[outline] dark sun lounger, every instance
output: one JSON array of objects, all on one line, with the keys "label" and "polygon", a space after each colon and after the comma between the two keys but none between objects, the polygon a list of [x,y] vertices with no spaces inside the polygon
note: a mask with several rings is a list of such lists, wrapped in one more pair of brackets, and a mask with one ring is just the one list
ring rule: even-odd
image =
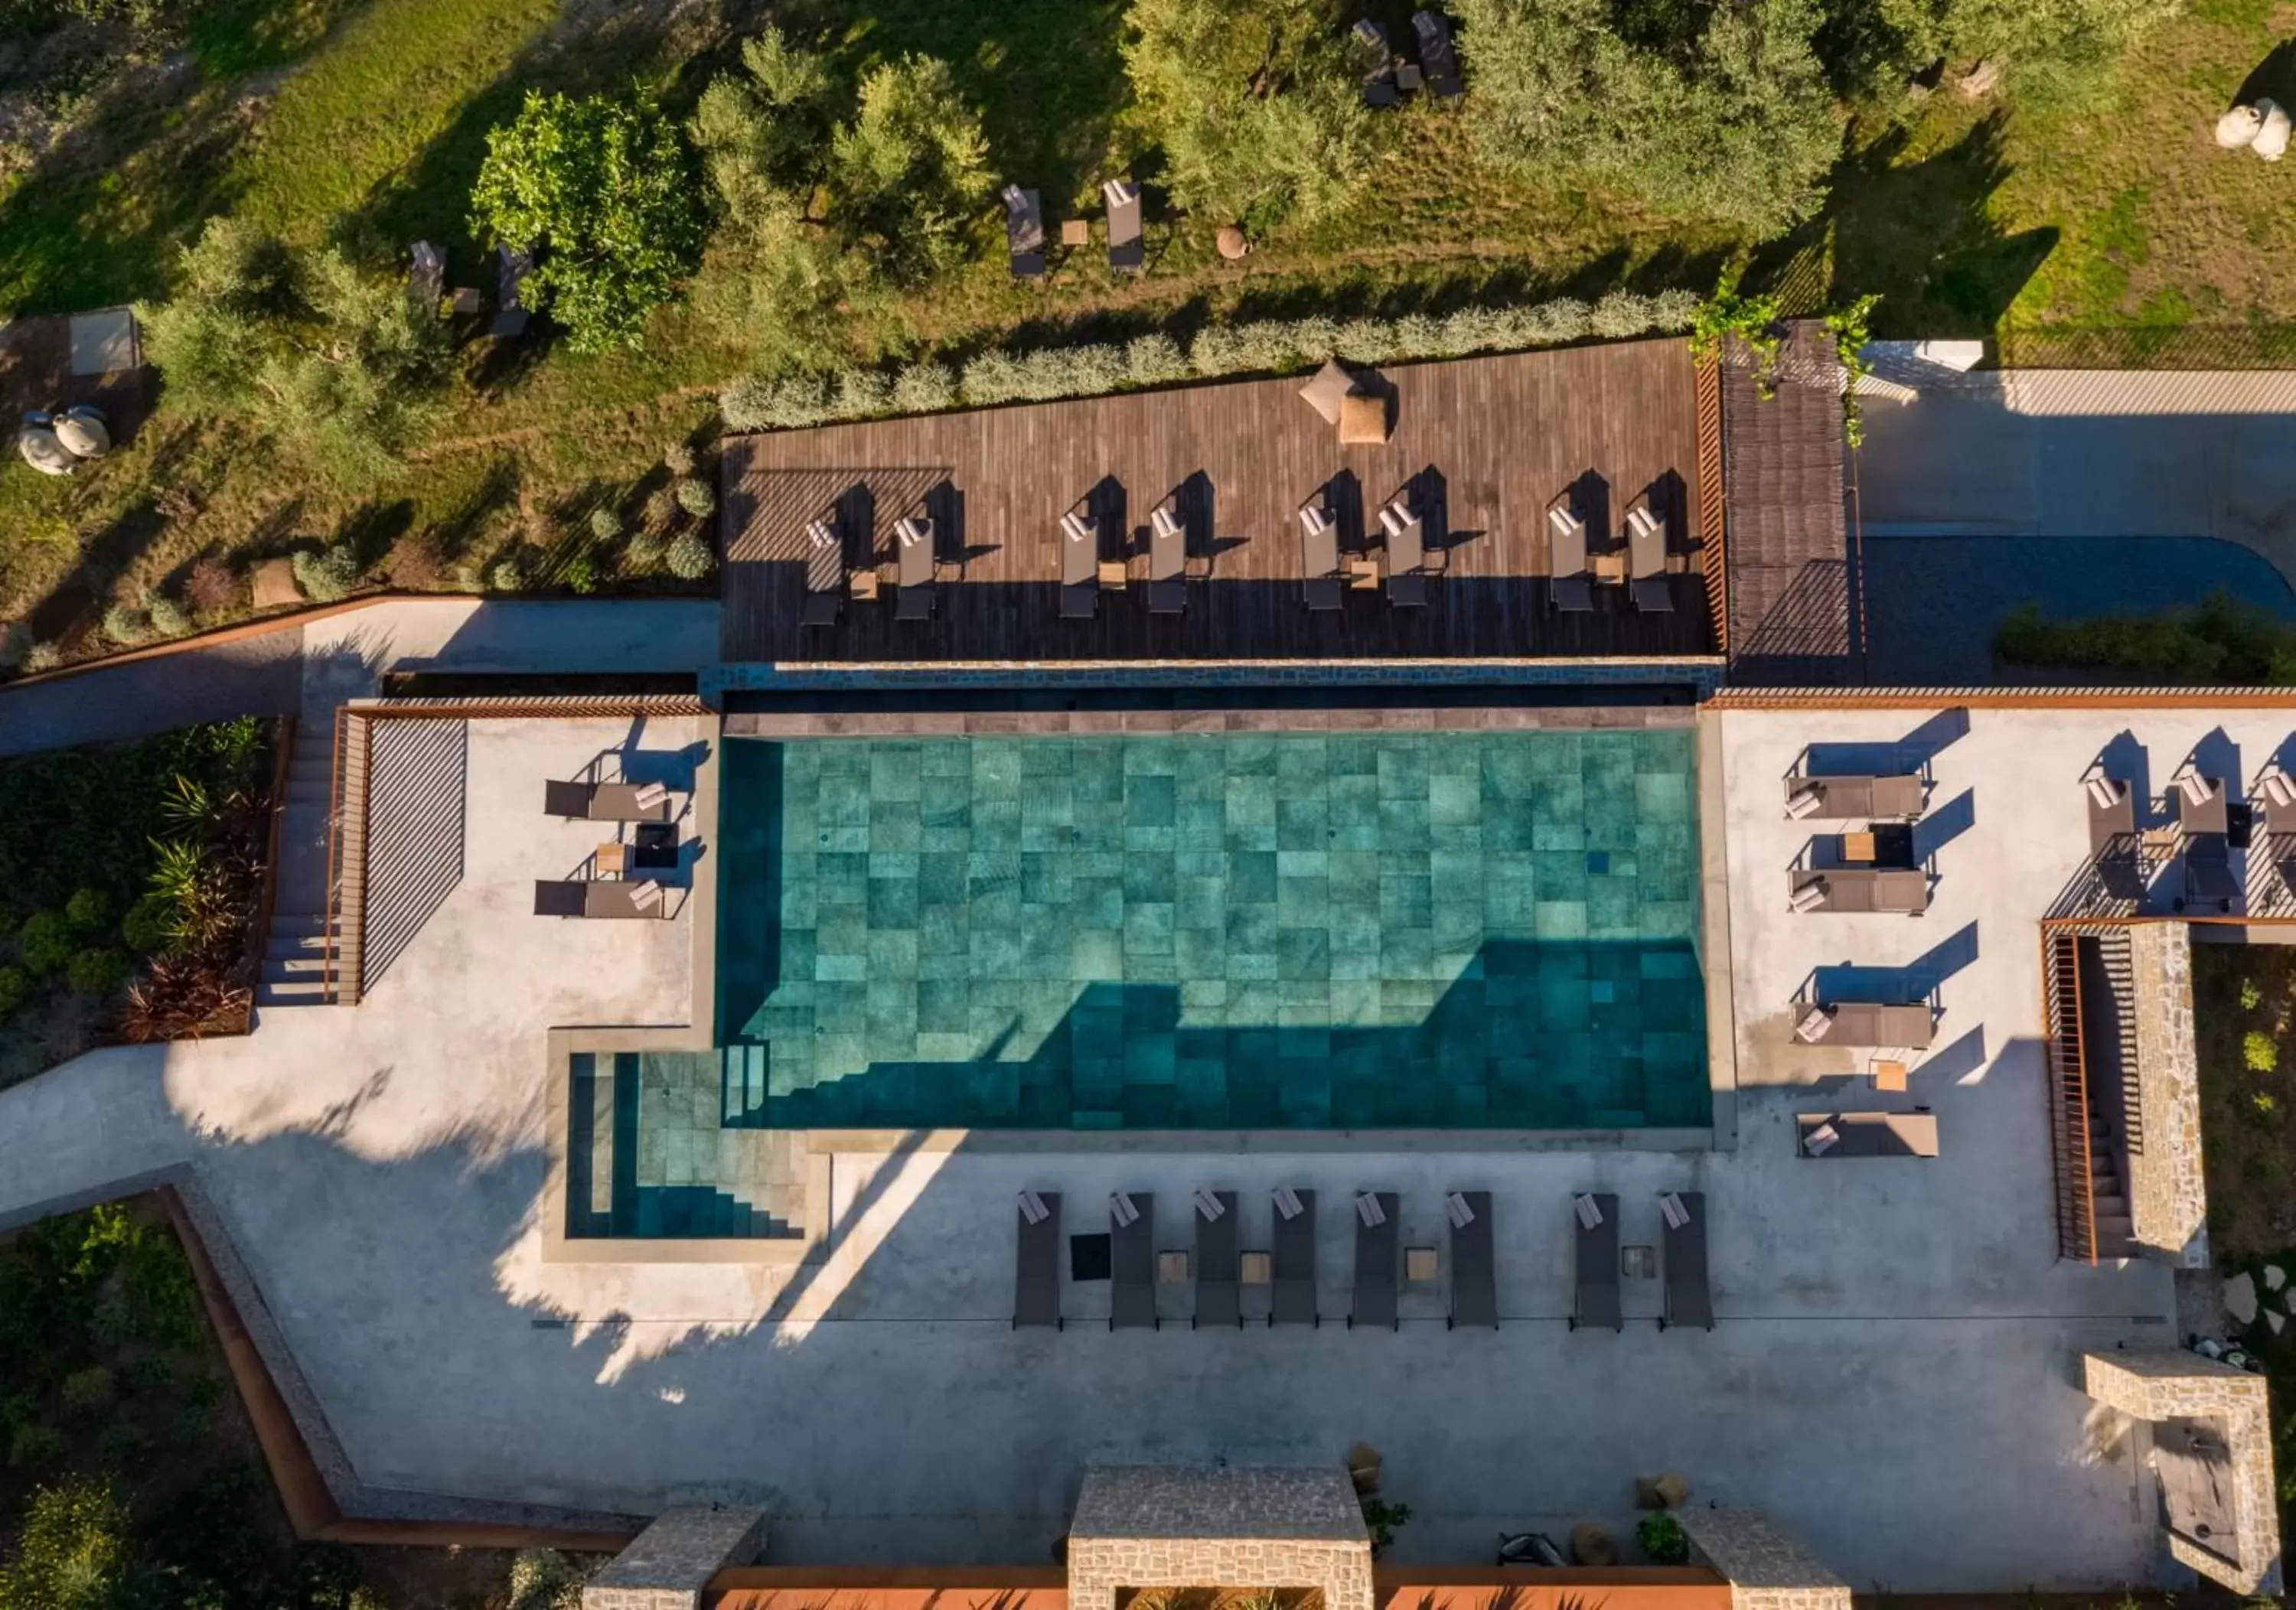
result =
[{"label": "dark sun lounger", "polygon": [[1608,1193],[1594,1193],[1592,1197],[1602,1221],[1590,1229],[1578,1219],[1575,1196],[1570,1206],[1576,1243],[1575,1301],[1570,1328],[1597,1328],[1623,1330],[1620,1298],[1620,1263],[1617,1196]]},{"label": "dark sun lounger", "polygon": [[1490,1193],[1483,1191],[1457,1192],[1472,1217],[1465,1226],[1453,1225],[1450,1231],[1452,1292],[1447,1324],[1498,1327]]},{"label": "dark sun lounger", "polygon": [[1286,1221],[1280,1207],[1275,1209],[1272,1258],[1272,1306],[1268,1323],[1319,1325],[1316,1263],[1316,1193],[1303,1189],[1295,1192],[1300,1210],[1296,1216]]},{"label": "dark sun lounger", "polygon": [[1160,1328],[1156,1311],[1153,1197],[1151,1193],[1127,1193],[1138,1215],[1129,1225],[1116,1223],[1111,1207],[1112,1300],[1109,1328]]},{"label": "dark sun lounger", "polygon": [[611,821],[665,822],[674,820],[679,801],[675,791],[646,806],[637,803],[644,785],[629,783],[595,783],[575,780],[546,780],[545,814],[565,819]]},{"label": "dark sun lounger", "polygon": [[1664,1311],[1660,1328],[1693,1326],[1712,1330],[1714,1322],[1709,1276],[1707,1220],[1702,1192],[1672,1192],[1687,1218],[1678,1228],[1665,1219],[1662,1205]]},{"label": "dark sun lounger", "polygon": [[1031,1225],[1025,1211],[1019,1213],[1014,1326],[1063,1328],[1059,1295],[1061,1235],[1061,1196],[1057,1193],[1037,1193],[1046,1214],[1043,1221]]},{"label": "dark sun lounger", "polygon": [[1399,1244],[1398,1197],[1393,1192],[1364,1193],[1377,1203],[1382,1221],[1375,1225],[1365,1224],[1360,1208],[1357,1208],[1356,1256],[1353,1305],[1347,1322],[1349,1329],[1360,1325],[1400,1328],[1398,1297]]},{"label": "dark sun lounger", "polygon": [[1206,1218],[1200,1204],[1195,1214],[1197,1271],[1195,1311],[1191,1327],[1242,1325],[1240,1303],[1237,1195],[1232,1191],[1211,1192],[1224,1210],[1217,1219]]}]

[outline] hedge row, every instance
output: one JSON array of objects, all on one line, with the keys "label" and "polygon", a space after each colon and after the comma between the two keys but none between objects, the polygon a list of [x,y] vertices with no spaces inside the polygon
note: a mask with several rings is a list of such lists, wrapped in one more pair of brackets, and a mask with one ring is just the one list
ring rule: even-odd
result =
[{"label": "hedge row", "polygon": [[950,408],[1091,396],[1193,379],[1305,369],[1335,356],[1366,364],[1461,356],[1476,352],[1556,346],[1591,337],[1613,339],[1687,329],[1699,307],[1699,298],[1681,290],[1644,296],[1620,290],[1591,305],[1568,298],[1515,307],[1469,307],[1447,315],[1345,321],[1319,317],[1207,327],[1185,349],[1169,336],[1151,333],[1122,345],[1088,344],[1019,353],[987,351],[956,369],[928,359],[885,371],[854,367],[826,374],[775,378],[745,376],[721,393],[721,408],[727,426],[734,430],[786,429],[884,415],[930,413]]}]

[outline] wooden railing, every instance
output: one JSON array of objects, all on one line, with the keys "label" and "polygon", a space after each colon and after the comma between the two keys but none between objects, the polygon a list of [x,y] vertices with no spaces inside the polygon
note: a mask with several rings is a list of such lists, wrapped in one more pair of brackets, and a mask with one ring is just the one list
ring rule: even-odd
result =
[{"label": "wooden railing", "polygon": [[365,889],[367,862],[366,844],[367,782],[372,756],[371,721],[364,713],[343,707],[337,714],[328,829],[324,915],[326,930],[322,980],[323,998],[345,1004],[357,1004],[362,995]]},{"label": "wooden railing", "polygon": [[1724,467],[1721,367],[1718,361],[1709,357],[1694,365],[1697,452],[1697,511],[1702,545],[1702,560],[1718,653],[1729,653],[1726,547],[1726,508]]},{"label": "wooden railing", "polygon": [[2082,1039],[2078,930],[2053,925],[2042,929],[2046,1042],[2060,1256],[2095,1264],[2098,1260],[2087,1075]]}]

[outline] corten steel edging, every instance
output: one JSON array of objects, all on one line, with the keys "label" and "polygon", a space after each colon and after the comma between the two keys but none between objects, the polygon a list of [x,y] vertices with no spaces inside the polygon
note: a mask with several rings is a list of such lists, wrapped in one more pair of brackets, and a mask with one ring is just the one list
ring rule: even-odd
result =
[{"label": "corten steel edging", "polygon": [[1957,707],[1990,709],[2296,709],[2296,688],[2179,688],[2149,685],[2124,687],[1952,688],[1948,687],[1857,690],[1787,690],[1725,689],[1712,695],[1704,707],[1719,711],[1764,711],[1929,709]]},{"label": "corten steel edging", "polygon": [[347,724],[351,718],[347,710],[338,708],[332,738],[331,779],[323,874],[323,914],[322,1000],[331,1002],[337,999],[336,957],[340,932],[338,911],[340,896],[340,830],[344,802]]},{"label": "corten steel edging", "polygon": [[1718,652],[1726,658],[1729,650],[1728,624],[1727,508],[1723,430],[1721,372],[1718,356],[1710,356],[1693,364],[1696,427],[1697,499],[1701,528],[1702,570],[1708,581],[1708,599]]}]

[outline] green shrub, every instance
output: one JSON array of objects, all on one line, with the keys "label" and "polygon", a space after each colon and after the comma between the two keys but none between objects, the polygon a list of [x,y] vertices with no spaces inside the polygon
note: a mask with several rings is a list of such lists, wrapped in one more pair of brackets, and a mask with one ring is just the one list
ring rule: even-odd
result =
[{"label": "green shrub", "polygon": [[83,887],[75,891],[66,903],[65,914],[68,922],[74,929],[84,932],[101,928],[108,921],[111,912],[110,899],[101,890]]},{"label": "green shrub", "polygon": [[698,580],[709,575],[716,567],[716,555],[707,537],[695,528],[680,533],[669,545],[665,555],[667,565],[672,574],[684,580]]},{"label": "green shrub", "polygon": [[944,364],[928,360],[904,365],[893,375],[886,400],[890,410],[898,414],[918,414],[942,411],[955,406],[958,399],[958,380],[955,372]]},{"label": "green shrub", "polygon": [[364,569],[354,549],[348,543],[339,543],[319,550],[296,550],[291,560],[296,583],[308,600],[320,603],[336,602],[348,595],[360,581]]},{"label": "green shrub", "polygon": [[[7,1459],[10,1469],[33,1473],[61,1464],[68,1446],[61,1431],[44,1424],[28,1422],[16,1425],[10,1435]],[[0,1576],[0,1606],[9,1602],[4,1596],[4,1576]]]},{"label": "green shrub", "polygon": [[97,1434],[95,1443],[96,1455],[107,1467],[123,1470],[138,1463],[150,1450],[150,1438],[134,1420],[119,1418],[107,1422]]},{"label": "green shrub", "polygon": [[147,612],[123,603],[115,603],[105,611],[102,625],[102,634],[110,642],[121,647],[130,647],[144,642],[152,635],[152,623]]},{"label": "green shrub", "polygon": [[1171,336],[1158,332],[1134,339],[1125,348],[1125,365],[1128,384],[1147,387],[1168,384],[1186,378],[1189,372],[1187,359]]},{"label": "green shrub", "polygon": [[32,980],[23,968],[10,965],[0,967],[0,1024],[4,1024],[21,1008],[31,993]]},{"label": "green shrub", "polygon": [[1671,1513],[1661,1510],[1646,1515],[1636,1525],[1636,1540],[1644,1553],[1652,1564],[1663,1565],[1686,1565],[1689,1557],[1689,1540],[1678,1519]]},{"label": "green shrub", "polygon": [[2239,993],[2240,1005],[2243,1010],[2253,1011],[2260,1005],[2262,997],[2260,987],[2253,978],[2244,978],[2241,981]]},{"label": "green shrub", "polygon": [[586,1573],[561,1553],[546,1549],[521,1550],[512,1560],[509,1579],[509,1610],[573,1610],[579,1605]]},{"label": "green shrub", "polygon": [[496,593],[514,593],[521,590],[525,584],[525,566],[518,551],[513,550],[498,560],[490,568],[488,575],[488,588]]},{"label": "green shrub", "polygon": [[668,535],[658,528],[648,527],[632,534],[622,552],[621,568],[625,575],[650,575],[661,567],[669,543]]},{"label": "green shrub", "polygon": [[714,492],[706,481],[693,478],[687,478],[676,482],[676,495],[679,507],[688,514],[699,519],[707,517],[714,512],[717,505]]},{"label": "green shrub", "polygon": [[59,1399],[65,1412],[75,1415],[83,1415],[109,1405],[116,1397],[116,1383],[111,1372],[102,1366],[93,1366],[67,1374],[59,1385]]},{"label": "green shrub", "polygon": [[168,927],[173,912],[172,903],[165,895],[148,892],[136,899],[127,911],[121,923],[121,937],[130,951],[139,956],[155,955],[169,944]]},{"label": "green shrub", "polygon": [[979,113],[963,95],[949,65],[934,58],[911,54],[872,67],[859,81],[856,115],[832,136],[826,175],[832,217],[849,241],[866,249],[893,278],[913,282],[956,266],[966,256],[971,228],[991,193],[987,144]]},{"label": "green shrub", "polygon": [[2068,621],[2046,621],[2037,606],[2027,605],[2005,620],[1995,635],[1996,659],[2018,666],[2110,672],[2155,683],[2239,686],[2296,684],[2296,629],[2219,591],[2196,607],[2149,617],[2102,616]]},{"label": "green shrub", "polygon": [[22,967],[35,977],[45,977],[62,970],[70,961],[73,948],[70,927],[66,918],[53,911],[40,911],[27,919],[19,932],[19,958]]},{"label": "green shrub", "polygon": [[648,494],[642,507],[641,527],[644,532],[656,533],[666,530],[676,519],[678,512],[674,489],[668,485],[657,488]]},{"label": "green shrub", "polygon": [[610,505],[601,504],[592,510],[588,519],[588,527],[593,538],[603,543],[611,543],[621,535],[622,523],[617,511]]},{"label": "green shrub", "polygon": [[35,642],[24,656],[20,668],[27,675],[53,670],[62,662],[62,652],[60,645],[53,642]]},{"label": "green shrub", "polygon": [[119,988],[127,977],[127,961],[117,950],[92,947],[80,950],[72,956],[67,967],[67,981],[73,991],[92,995],[108,995]]},{"label": "green shrub", "polygon": [[594,593],[598,579],[597,563],[586,553],[572,558],[564,568],[563,579],[570,590],[580,596]]},{"label": "green shrub", "polygon": [[111,1610],[121,1597],[130,1557],[127,1508],[108,1483],[77,1477],[35,1491],[26,1511],[14,1556],[0,1572],[0,1610]]},{"label": "green shrub", "polygon": [[191,615],[183,604],[167,593],[155,592],[147,595],[144,601],[152,631],[160,637],[170,638],[184,635],[193,628]]},{"label": "green shrub", "polygon": [[2243,1044],[2244,1064],[2248,1070],[2254,1073],[2268,1074],[2277,1070],[2277,1044],[2268,1033],[2253,1029],[2244,1034]]},{"label": "green shrub", "polygon": [[0,625],[0,672],[12,672],[22,666],[34,646],[34,639],[29,623],[12,621]]},{"label": "green shrub", "polygon": [[682,478],[691,474],[695,467],[696,456],[693,448],[685,442],[674,442],[663,451],[662,457],[663,467],[674,477]]}]

